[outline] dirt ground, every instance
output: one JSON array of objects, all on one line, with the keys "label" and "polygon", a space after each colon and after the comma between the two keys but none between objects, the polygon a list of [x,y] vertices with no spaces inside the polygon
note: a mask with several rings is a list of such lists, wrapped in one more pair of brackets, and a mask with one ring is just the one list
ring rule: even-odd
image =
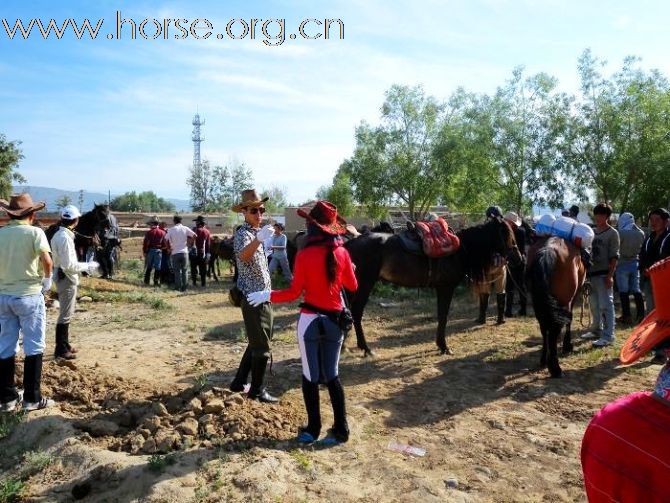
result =
[{"label": "dirt ground", "polygon": [[[59,401],[56,408],[3,419],[0,434],[0,501],[11,501],[11,493],[26,501],[117,501],[121,502],[252,501],[285,502],[320,501],[388,502],[393,501],[585,501],[579,457],[581,437],[593,413],[615,397],[651,387],[659,367],[647,362],[628,368],[617,367],[618,346],[597,351],[577,338],[576,353],[561,359],[566,377],[551,380],[545,370],[538,370],[540,339],[534,318],[515,318],[495,327],[492,305],[487,325],[475,326],[476,305],[466,292],[456,299],[448,326],[449,343],[455,355],[439,356],[434,344],[435,304],[429,292],[395,294],[388,288],[372,300],[363,322],[376,357],[363,358],[351,336],[340,365],[352,434],[347,444],[327,449],[301,448],[292,440],[305,418],[300,387],[300,362],[295,337],[296,305],[277,306],[273,368],[267,387],[282,399],[278,405],[258,404],[226,390],[246,344],[240,311],[227,303],[230,275],[220,283],[190,290],[185,294],[141,286],[136,243],[128,243],[124,252],[124,271],[115,281],[84,278],[81,294],[90,297],[80,302],[71,330],[71,341],[79,350],[77,360],[60,365],[49,356],[44,368],[43,392]],[[388,449],[390,441],[425,448],[426,456],[418,457]],[[327,392],[321,392],[324,431],[332,420]],[[56,311],[50,308],[47,353],[51,353]],[[629,329],[616,332],[621,344]]]}]

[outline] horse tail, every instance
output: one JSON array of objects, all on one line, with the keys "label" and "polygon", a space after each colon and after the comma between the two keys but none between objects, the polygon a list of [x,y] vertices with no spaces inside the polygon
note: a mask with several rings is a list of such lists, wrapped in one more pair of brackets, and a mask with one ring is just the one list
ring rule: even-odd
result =
[{"label": "horse tail", "polygon": [[536,316],[551,320],[551,322],[562,325],[570,321],[571,314],[569,310],[559,305],[558,301],[551,293],[551,279],[557,263],[557,251],[550,247],[545,246],[538,251],[532,264],[529,271],[529,278],[531,282],[531,295],[533,306]]}]

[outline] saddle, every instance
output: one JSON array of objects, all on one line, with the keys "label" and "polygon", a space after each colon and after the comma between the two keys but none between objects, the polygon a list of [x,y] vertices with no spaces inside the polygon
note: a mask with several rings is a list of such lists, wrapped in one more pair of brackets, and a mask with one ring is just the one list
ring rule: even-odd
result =
[{"label": "saddle", "polygon": [[443,218],[439,217],[437,219],[427,222],[407,222],[407,230],[403,231],[399,234],[403,247],[410,253],[419,255],[423,255],[433,258],[443,257],[454,253],[460,248],[460,240],[448,227],[447,223]]}]

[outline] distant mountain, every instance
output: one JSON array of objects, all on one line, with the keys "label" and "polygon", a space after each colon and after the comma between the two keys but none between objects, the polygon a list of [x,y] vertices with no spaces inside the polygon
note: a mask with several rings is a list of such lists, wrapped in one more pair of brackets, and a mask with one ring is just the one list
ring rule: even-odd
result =
[{"label": "distant mountain", "polygon": [[[57,211],[57,200],[66,195],[71,199],[72,204],[79,205],[79,191],[71,191],[47,187],[32,186],[26,185],[13,185],[13,193],[26,192],[30,193],[34,201],[45,201],[47,205],[46,211]],[[107,194],[91,192],[84,190],[83,197],[82,211],[90,211],[95,203],[106,203],[108,198]],[[164,198],[168,201],[175,205],[176,211],[190,211],[190,206],[189,201],[185,200],[169,198]],[[121,194],[111,194],[112,199]]]}]

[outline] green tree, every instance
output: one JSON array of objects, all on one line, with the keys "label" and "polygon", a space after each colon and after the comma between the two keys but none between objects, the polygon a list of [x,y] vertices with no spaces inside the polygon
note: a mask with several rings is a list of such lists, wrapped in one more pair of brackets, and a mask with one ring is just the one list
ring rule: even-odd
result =
[{"label": "green tree", "polygon": [[353,156],[341,168],[349,175],[354,191],[355,198],[376,214],[384,205],[397,204],[406,205],[413,218],[421,218],[445,191],[451,174],[444,156],[445,145],[440,142],[443,138],[441,124],[445,105],[439,103],[432,97],[426,96],[422,86],[412,87],[394,85],[387,91],[385,101],[382,107],[382,122],[380,126],[372,127],[364,122],[356,130],[356,147]]},{"label": "green tree", "polygon": [[206,213],[211,212],[226,212],[239,197],[241,190],[253,188],[253,174],[244,164],[234,161],[223,166],[210,167],[210,163],[206,159],[199,168],[191,167],[187,184],[190,189],[190,203],[193,211]]},{"label": "green tree", "polygon": [[271,213],[279,213],[283,212],[285,207],[288,206],[287,195],[287,187],[274,185],[261,191],[261,198],[269,197],[268,201],[265,204],[266,209]]},{"label": "green tree", "polygon": [[80,211],[83,211],[84,199],[84,191],[85,190],[81,189],[78,194],[78,206]]},{"label": "green tree", "polygon": [[608,79],[601,72],[606,62],[595,57],[587,49],[580,58],[577,66],[581,80],[581,89],[563,146],[563,154],[566,160],[566,172],[570,177],[572,189],[583,198],[593,197],[599,201],[609,201],[616,211],[631,211],[638,216],[645,214],[651,208],[668,202],[667,190],[662,180],[667,179],[670,156],[670,86],[667,79],[657,71],[646,72],[636,66],[640,59],[633,57],[626,58],[621,69]]},{"label": "green tree", "polygon": [[332,185],[327,186],[323,186],[319,188],[316,194],[316,199],[326,200],[334,204],[338,209],[338,213],[344,217],[348,217],[353,216],[355,209],[355,204],[353,191],[351,185],[351,179],[348,173],[348,168],[345,161],[343,165],[334,176]]},{"label": "green tree", "polygon": [[159,197],[152,191],[147,191],[139,193],[132,191],[116,197],[111,200],[110,207],[113,211],[136,212],[171,212],[175,211],[175,206],[171,202]]},{"label": "green tree", "polygon": [[63,195],[56,200],[56,205],[57,209],[61,210],[63,208],[71,204],[73,202],[72,201],[71,197],[66,194]]},{"label": "green tree", "polygon": [[12,182],[22,183],[26,183],[26,179],[16,171],[18,167],[19,162],[23,159],[23,155],[19,147],[21,143],[20,141],[7,141],[5,134],[0,134],[0,198],[7,199],[12,195]]},{"label": "green tree", "polygon": [[491,159],[498,172],[496,197],[493,202],[522,214],[529,214],[533,204],[548,204],[556,208],[563,203],[564,195],[560,181],[561,166],[557,147],[564,131],[569,109],[569,97],[555,90],[559,81],[543,72],[529,77],[524,77],[523,70],[520,66],[514,70],[512,78],[497,90],[490,102],[490,137]]}]

